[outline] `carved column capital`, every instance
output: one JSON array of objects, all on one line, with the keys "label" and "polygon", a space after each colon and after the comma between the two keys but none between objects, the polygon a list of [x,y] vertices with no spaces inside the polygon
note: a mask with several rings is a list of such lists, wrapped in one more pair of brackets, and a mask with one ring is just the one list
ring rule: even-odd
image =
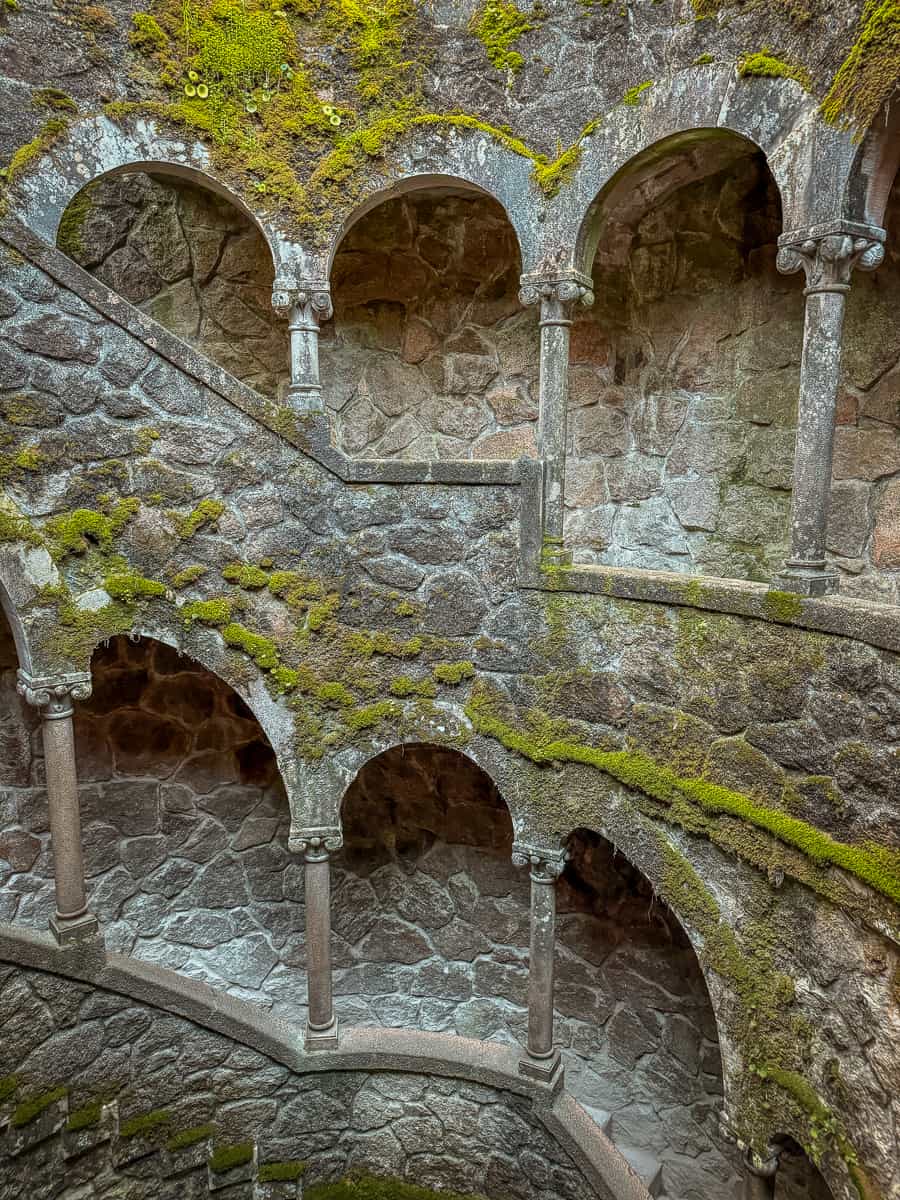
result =
[{"label": "carved column capital", "polygon": [[562,872],[569,857],[569,849],[562,847],[548,849],[532,847],[516,841],[512,849],[512,861],[515,866],[530,868],[532,881],[539,883],[554,883]]},{"label": "carved column capital", "polygon": [[285,319],[290,319],[293,326],[317,331],[320,324],[332,316],[333,310],[328,281],[293,281],[283,278],[276,278],[273,283],[272,298],[272,305],[277,315]]},{"label": "carved column capital", "polygon": [[524,306],[529,306],[547,301],[554,301],[558,304],[566,307],[576,304],[589,308],[594,302],[592,278],[572,269],[545,272],[536,272],[524,274],[520,277],[519,301]]},{"label": "carved column capital", "polygon": [[29,705],[44,710],[42,715],[47,719],[59,719],[72,715],[74,701],[89,699],[92,689],[92,679],[90,673],[82,672],[39,677],[31,675],[21,668],[17,672],[17,691]]},{"label": "carved column capital", "polygon": [[292,830],[289,836],[288,846],[290,851],[303,854],[307,861],[321,861],[327,859],[329,855],[340,850],[343,844],[342,832],[339,827],[314,827],[304,830]]},{"label": "carved column capital", "polygon": [[850,222],[833,222],[803,230],[789,232],[779,236],[777,262],[778,271],[788,274],[804,270],[807,284],[805,291],[807,295],[822,292],[845,292],[849,290],[853,269],[874,270],[883,261],[885,232],[882,228]]}]

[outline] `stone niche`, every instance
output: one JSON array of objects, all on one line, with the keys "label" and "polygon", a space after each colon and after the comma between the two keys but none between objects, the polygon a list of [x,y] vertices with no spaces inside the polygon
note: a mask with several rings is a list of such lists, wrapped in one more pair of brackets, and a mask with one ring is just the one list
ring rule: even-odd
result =
[{"label": "stone niche", "polygon": [[593,267],[595,303],[573,326],[570,391],[567,534],[580,561],[767,580],[784,558],[788,531],[804,304],[795,280],[779,276],[774,263],[781,218],[778,193],[762,155],[741,139],[711,135],[686,147],[660,150],[647,165],[631,164],[599,199],[594,220],[598,246]]}]

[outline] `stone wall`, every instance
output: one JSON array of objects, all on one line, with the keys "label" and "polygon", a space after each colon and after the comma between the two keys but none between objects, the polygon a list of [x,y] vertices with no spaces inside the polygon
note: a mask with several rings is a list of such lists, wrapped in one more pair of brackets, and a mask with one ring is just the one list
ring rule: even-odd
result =
[{"label": "stone wall", "polygon": [[[338,1178],[356,1168],[408,1179],[423,1186],[478,1193],[494,1200],[586,1200],[593,1193],[577,1168],[531,1113],[531,1101],[479,1084],[414,1074],[346,1072],[300,1074],[225,1037],[122,996],[53,975],[0,963],[0,1013],[2,1060],[18,1078],[25,1098],[62,1084],[68,1085],[70,1111],[100,1096],[118,1095],[120,1118],[167,1111],[166,1132],[171,1134],[214,1122],[222,1144],[256,1140],[261,1160],[307,1160],[306,1183]],[[42,1179],[6,1179],[0,1185],[4,1200],[43,1196]],[[128,1196],[157,1195],[152,1178],[146,1192],[133,1180]]]}]

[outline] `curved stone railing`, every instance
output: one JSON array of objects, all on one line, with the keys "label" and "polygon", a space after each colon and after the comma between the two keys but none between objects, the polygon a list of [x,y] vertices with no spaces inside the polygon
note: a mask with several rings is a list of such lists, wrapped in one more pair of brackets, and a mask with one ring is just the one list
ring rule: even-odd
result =
[{"label": "curved stone railing", "polygon": [[83,982],[175,1015],[264,1055],[298,1074],[341,1072],[403,1072],[467,1081],[530,1100],[532,1114],[579,1170],[601,1200],[650,1200],[650,1193],[634,1169],[577,1101],[563,1090],[547,1086],[518,1074],[519,1051],[515,1047],[445,1034],[381,1028],[343,1028],[338,1047],[306,1052],[301,1028],[196,980],[131,957],[108,952],[101,939],[60,946],[48,935],[0,923],[0,962]]}]

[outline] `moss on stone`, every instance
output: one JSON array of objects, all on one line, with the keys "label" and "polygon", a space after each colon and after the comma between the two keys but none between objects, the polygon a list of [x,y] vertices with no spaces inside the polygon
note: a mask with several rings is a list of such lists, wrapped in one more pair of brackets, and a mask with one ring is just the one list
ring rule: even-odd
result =
[{"label": "moss on stone", "polygon": [[485,0],[472,16],[469,23],[469,30],[482,44],[492,65],[499,70],[517,73],[523,65],[523,56],[513,48],[524,34],[536,28],[536,22],[518,8],[512,0]]},{"label": "moss on stone", "polygon": [[61,1085],[56,1087],[19,1104],[13,1112],[9,1122],[12,1128],[20,1128],[26,1126],[35,1120],[50,1107],[64,1098],[68,1091],[67,1086]]},{"label": "moss on stone", "polygon": [[246,563],[234,562],[225,566],[222,571],[223,577],[228,581],[236,584],[246,590],[259,590],[266,587],[269,582],[269,574],[257,566]]},{"label": "moss on stone", "polygon": [[812,80],[808,70],[801,65],[780,59],[764,47],[761,51],[745,54],[738,60],[737,71],[740,78],[760,77],[765,78],[787,78],[796,81],[806,90],[811,90]]},{"label": "moss on stone", "polygon": [[19,1078],[15,1075],[8,1075],[0,1079],[0,1103],[4,1103],[14,1095],[19,1086]]},{"label": "moss on stone", "polygon": [[83,240],[83,232],[85,224],[94,206],[91,186],[83,189],[70,201],[61,218],[57,233],[57,246],[61,251],[77,261],[81,261],[85,255],[85,248]]},{"label": "moss on stone", "polygon": [[175,529],[181,539],[187,540],[194,536],[200,529],[208,525],[214,525],[223,514],[226,506],[221,502],[213,499],[203,499],[188,515],[175,517]]},{"label": "moss on stone", "polygon": [[331,681],[322,684],[316,688],[315,694],[318,699],[330,706],[350,708],[357,704],[357,697],[342,683],[338,681]]},{"label": "moss on stone", "polygon": [[465,680],[473,678],[476,674],[474,663],[468,660],[456,662],[442,662],[435,665],[432,672],[434,677],[439,683],[455,687]]},{"label": "moss on stone", "polygon": [[206,600],[193,601],[186,604],[181,608],[181,613],[184,623],[188,625],[196,621],[202,624],[214,627],[228,625],[232,618],[233,612],[232,604],[228,599],[220,597]]},{"label": "moss on stone", "polygon": [[106,513],[90,509],[79,509],[52,517],[46,523],[45,530],[50,542],[51,553],[58,559],[63,559],[72,554],[83,555],[92,546],[108,549],[114,539],[139,510],[139,501],[135,496],[118,500],[111,505],[110,511]]},{"label": "moss on stone", "polygon": [[173,1153],[192,1147],[214,1135],[217,1127],[213,1124],[205,1124],[188,1128],[175,1135],[166,1142],[166,1149]]},{"label": "moss on stone", "polygon": [[66,1129],[71,1132],[77,1132],[97,1125],[101,1119],[104,1103],[103,1099],[97,1099],[70,1113],[66,1123]]},{"label": "moss on stone", "polygon": [[130,45],[139,50],[151,53],[160,53],[166,51],[168,40],[160,25],[153,16],[144,12],[139,12],[132,15],[133,29],[129,36]]},{"label": "moss on stone", "polygon": [[532,729],[517,729],[501,716],[485,685],[473,691],[465,711],[476,731],[490,737],[536,763],[569,762],[590,766],[602,771],[629,788],[638,790],[667,805],[687,800],[708,814],[734,816],[798,849],[814,863],[832,865],[847,871],[896,903],[900,903],[900,853],[867,842],[860,846],[839,842],[817,827],[776,809],[765,807],[746,796],[703,778],[682,778],[668,767],[635,750],[603,750],[554,735],[554,725],[545,714],[531,713]]},{"label": "moss on stone", "polygon": [[298,1180],[305,1172],[308,1166],[308,1162],[301,1160],[293,1160],[261,1164],[258,1171],[258,1179],[260,1183],[277,1182],[285,1182]]},{"label": "moss on stone", "polygon": [[272,670],[281,664],[277,646],[273,640],[250,630],[238,623],[232,622],[223,627],[222,635],[227,644],[244,652],[263,670]]},{"label": "moss on stone", "polygon": [[0,506],[0,543],[21,542],[34,546],[39,546],[43,543],[40,534],[28,520],[20,512]]},{"label": "moss on stone", "polygon": [[119,1125],[119,1136],[123,1141],[139,1136],[151,1136],[160,1131],[161,1127],[168,1124],[171,1120],[171,1113],[165,1109],[157,1109],[131,1118]]},{"label": "moss on stone", "polygon": [[148,579],[138,574],[118,573],[107,576],[103,585],[105,590],[112,598],[131,603],[140,600],[164,597],[167,589],[161,582]]},{"label": "moss on stone", "polygon": [[621,103],[626,106],[635,107],[639,105],[642,95],[654,86],[654,81],[645,81],[629,89],[624,93]]},{"label": "moss on stone", "polygon": [[415,679],[406,675],[396,676],[390,681],[389,688],[391,695],[403,698],[414,696],[426,697],[430,698],[436,696],[437,690],[435,683],[429,679]]},{"label": "moss on stone", "polygon": [[253,1157],[254,1149],[253,1143],[249,1141],[232,1145],[220,1147],[214,1151],[209,1160],[209,1169],[214,1173],[220,1174],[250,1163]]},{"label": "moss on stone", "polygon": [[900,2],[896,0],[867,0],[861,18],[856,40],[837,72],[820,109],[827,122],[857,129],[861,134],[869,127],[883,106],[894,94],[900,82]]},{"label": "moss on stone", "polygon": [[203,564],[193,564],[175,573],[172,577],[171,581],[173,589],[180,590],[185,589],[193,584],[208,573],[209,568]]},{"label": "moss on stone", "polygon": [[57,115],[47,119],[34,139],[16,150],[5,170],[5,177],[8,183],[13,183],[32,167],[35,162],[69,129],[69,120],[63,116]]},{"label": "moss on stone", "polygon": [[762,605],[763,612],[771,619],[782,622],[790,622],[795,620],[803,614],[803,603],[801,597],[794,593],[774,589],[770,589],[763,598]]},{"label": "moss on stone", "polygon": [[402,708],[395,702],[388,700],[382,700],[370,705],[356,708],[342,712],[341,719],[351,731],[360,732],[374,727],[389,719],[399,720],[402,715]]},{"label": "moss on stone", "polygon": [[468,1195],[442,1190],[436,1191],[396,1178],[370,1175],[357,1171],[337,1181],[320,1183],[304,1189],[305,1200],[485,1200],[481,1196],[474,1194]]}]

